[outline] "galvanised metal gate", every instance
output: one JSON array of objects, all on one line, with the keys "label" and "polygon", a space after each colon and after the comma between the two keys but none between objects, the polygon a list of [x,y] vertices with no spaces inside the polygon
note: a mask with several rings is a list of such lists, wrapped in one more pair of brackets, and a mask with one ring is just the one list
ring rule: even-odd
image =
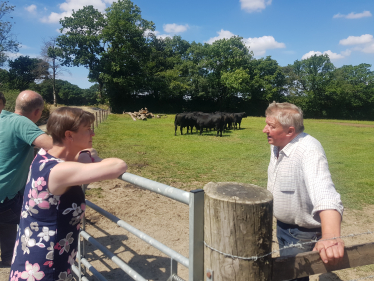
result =
[{"label": "galvanised metal gate", "polygon": [[[203,242],[204,236],[204,191],[200,189],[189,192],[179,189],[157,182],[129,173],[123,173],[119,179],[180,202],[189,205],[189,257],[187,258],[153,238],[110,213],[97,206],[88,200],[86,200],[86,205],[114,222],[118,225],[162,252],[171,258],[171,267],[169,281],[175,280],[179,281],[184,280],[177,275],[177,264],[181,264],[189,269],[189,281],[202,281],[204,277],[204,246]],[[83,238],[82,244],[79,238],[78,253],[78,266],[74,265],[72,267],[73,272],[79,277],[79,280],[87,281],[88,279],[82,273],[82,264],[99,280],[106,281],[103,275],[98,272],[85,258],[86,248],[85,242],[88,241],[106,255],[126,273],[135,280],[146,281],[143,277],[91,236],[85,230],[85,218],[83,218],[82,229],[79,236]]]}]

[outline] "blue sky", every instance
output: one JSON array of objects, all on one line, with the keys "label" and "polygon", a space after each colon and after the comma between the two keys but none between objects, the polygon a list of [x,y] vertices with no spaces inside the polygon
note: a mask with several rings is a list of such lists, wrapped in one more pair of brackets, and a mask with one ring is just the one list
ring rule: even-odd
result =
[{"label": "blue sky", "polygon": [[[140,7],[143,18],[154,22],[156,26],[156,34],[161,37],[177,35],[190,42],[211,43],[218,39],[227,38],[236,35],[243,37],[243,42],[253,51],[256,58],[269,56],[278,61],[279,65],[285,66],[314,54],[327,53],[336,67],[344,65],[357,65],[365,62],[374,66],[374,0],[289,0],[285,1],[275,0],[191,0],[187,1],[173,0],[133,0],[134,4]],[[39,57],[43,41],[58,35],[60,26],[58,22],[61,17],[71,15],[71,9],[77,10],[86,5],[93,5],[100,11],[105,12],[105,8],[111,4],[114,0],[12,0],[10,4],[16,6],[15,11],[10,14],[14,19],[13,33],[22,45],[18,54],[12,54],[13,58],[18,55],[28,55],[32,57]],[[87,88],[92,85],[87,78],[88,71],[83,68],[68,68],[72,75],[64,74],[59,79],[64,79],[83,88]]]}]

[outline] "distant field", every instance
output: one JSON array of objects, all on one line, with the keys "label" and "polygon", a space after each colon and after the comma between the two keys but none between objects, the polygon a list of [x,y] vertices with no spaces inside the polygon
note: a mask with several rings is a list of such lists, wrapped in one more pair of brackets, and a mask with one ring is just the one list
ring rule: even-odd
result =
[{"label": "distant field", "polygon": [[[220,182],[225,181],[232,181],[255,184],[266,188],[267,176],[267,167],[269,160],[269,146],[262,131],[266,118],[253,117],[243,118],[242,129],[236,131],[232,130],[224,133],[222,138],[215,137],[216,131],[205,133],[201,136],[196,133],[181,136],[178,128],[177,136],[174,136],[174,115],[170,115],[166,118],[133,121],[128,115],[112,115],[95,130],[94,146],[102,157],[118,157],[124,159],[129,165],[129,172],[180,188],[188,190],[201,188],[210,181]],[[374,204],[373,150],[374,144],[374,122],[363,121],[317,120],[305,120],[306,132],[317,138],[322,144],[326,152],[333,180],[342,197],[343,203],[346,207],[359,209],[366,204]]]}]

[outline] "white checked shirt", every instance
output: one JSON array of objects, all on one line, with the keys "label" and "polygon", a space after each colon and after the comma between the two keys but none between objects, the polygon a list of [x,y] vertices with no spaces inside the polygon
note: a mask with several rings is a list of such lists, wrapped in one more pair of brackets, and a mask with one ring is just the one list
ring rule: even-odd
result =
[{"label": "white checked shirt", "polygon": [[285,223],[292,224],[307,228],[315,228],[320,226],[319,211],[330,209],[336,209],[342,216],[344,208],[340,199],[340,195],[336,191],[329,171],[327,159],[323,148],[319,141],[305,133],[300,133],[279,152],[279,156],[277,159],[278,148],[271,144],[271,156],[268,171],[268,182],[267,189],[273,194],[274,200],[274,216],[279,220]]}]

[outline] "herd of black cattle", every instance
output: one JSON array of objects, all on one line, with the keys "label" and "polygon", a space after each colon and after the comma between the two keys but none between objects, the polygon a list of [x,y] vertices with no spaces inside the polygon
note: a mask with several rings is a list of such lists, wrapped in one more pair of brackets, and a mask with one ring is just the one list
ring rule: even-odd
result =
[{"label": "herd of black cattle", "polygon": [[183,135],[183,128],[187,126],[187,134],[190,129],[191,135],[193,131],[193,127],[196,127],[196,130],[200,130],[200,135],[202,135],[203,129],[215,129],[217,132],[217,137],[220,133],[221,138],[223,130],[231,129],[233,128],[234,130],[238,128],[237,125],[239,125],[239,130],[241,124],[242,118],[248,117],[245,112],[237,113],[216,112],[214,113],[192,112],[185,112],[176,114],[174,123],[175,127],[175,136],[177,131],[177,127],[180,126],[181,135]]}]

